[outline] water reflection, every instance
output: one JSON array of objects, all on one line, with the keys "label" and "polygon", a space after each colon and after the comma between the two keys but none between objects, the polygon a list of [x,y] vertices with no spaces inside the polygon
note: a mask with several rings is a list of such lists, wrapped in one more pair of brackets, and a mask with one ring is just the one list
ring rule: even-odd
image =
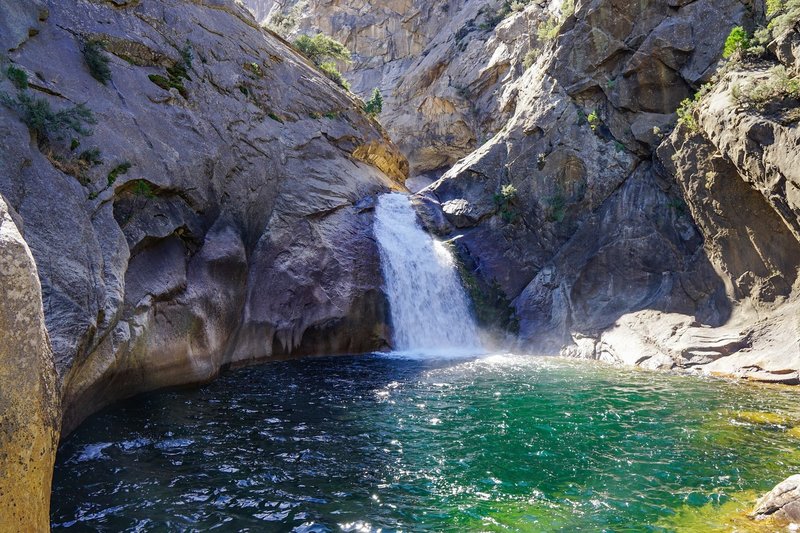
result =
[{"label": "water reflection", "polygon": [[[327,358],[278,363],[231,373],[199,390],[153,394],[126,402],[87,421],[60,449],[55,476],[52,517],[54,529],[76,527],[97,530],[204,530],[301,531],[426,529],[550,531],[554,529],[637,529],[668,519],[685,506],[723,505],[744,490],[765,490],[800,466],[799,442],[788,430],[800,417],[794,390],[745,386],[722,381],[617,369],[583,362],[501,355],[445,361],[385,357]],[[777,412],[786,425],[744,421],[742,412]]]}]

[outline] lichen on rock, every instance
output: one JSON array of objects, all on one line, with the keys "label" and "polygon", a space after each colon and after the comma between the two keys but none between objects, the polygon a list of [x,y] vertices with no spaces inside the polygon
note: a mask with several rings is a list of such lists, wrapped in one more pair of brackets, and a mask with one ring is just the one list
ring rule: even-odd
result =
[{"label": "lichen on rock", "polygon": [[45,531],[49,529],[49,507],[52,472],[59,435],[60,423],[59,400],[56,375],[51,348],[45,327],[40,285],[34,260],[12,217],[4,199],[0,195],[0,292],[3,296],[3,303],[0,307],[0,473],[0,514],[2,529],[20,531]]}]

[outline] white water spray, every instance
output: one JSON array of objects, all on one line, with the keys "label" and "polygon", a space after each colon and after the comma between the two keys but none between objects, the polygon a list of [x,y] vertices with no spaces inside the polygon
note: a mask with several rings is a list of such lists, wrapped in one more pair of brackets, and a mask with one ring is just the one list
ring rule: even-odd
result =
[{"label": "white water spray", "polygon": [[451,252],[445,244],[432,238],[419,225],[409,199],[406,195],[394,193],[380,196],[376,210],[375,233],[379,246],[394,333],[395,349],[400,352],[430,355],[460,355],[477,354],[483,351],[474,319],[470,311],[467,297],[461,284]]}]

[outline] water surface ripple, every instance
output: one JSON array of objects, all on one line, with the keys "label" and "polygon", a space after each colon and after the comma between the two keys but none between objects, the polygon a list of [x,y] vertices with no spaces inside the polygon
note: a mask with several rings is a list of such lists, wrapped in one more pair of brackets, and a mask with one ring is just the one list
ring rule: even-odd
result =
[{"label": "water surface ripple", "polygon": [[[373,531],[377,530],[494,531],[680,531],[678,520],[689,509],[715,509],[749,490],[763,491],[800,469],[799,441],[788,429],[800,416],[796,391],[608,367],[584,362],[513,356],[441,361],[407,360],[375,355],[276,363],[229,373],[197,390],[157,393],[131,400],[91,418],[62,444],[57,461],[52,502],[53,529],[116,531]],[[741,412],[776,412],[782,422],[757,425]]]}]

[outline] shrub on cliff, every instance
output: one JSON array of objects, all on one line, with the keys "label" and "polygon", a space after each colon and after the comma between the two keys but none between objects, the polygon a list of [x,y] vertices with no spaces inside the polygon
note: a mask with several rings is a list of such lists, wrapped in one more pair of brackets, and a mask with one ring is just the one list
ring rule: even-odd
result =
[{"label": "shrub on cliff", "polygon": [[768,71],[768,77],[760,80],[756,83],[751,83],[743,87],[737,85],[732,88],[733,97],[740,103],[752,105],[760,109],[764,108],[770,103],[789,99],[794,100],[800,99],[800,76],[795,76],[782,65],[778,65]]},{"label": "shrub on cliff", "polygon": [[351,57],[350,51],[341,43],[319,32],[318,34],[312,37],[305,35],[298,37],[294,42],[294,46],[297,50],[311,61],[330,79],[346,90],[350,90],[349,84],[344,78],[336,65],[335,61],[349,62]]},{"label": "shrub on cliff", "polygon": [[723,58],[729,58],[736,53],[746,49],[749,47],[750,39],[748,34],[744,28],[740,26],[736,26],[731,31],[725,41],[723,52]]},{"label": "shrub on cliff", "polygon": [[13,65],[9,65],[6,71],[6,75],[10,81],[14,84],[17,89],[21,91],[27,89],[29,85],[27,73],[23,70]]},{"label": "shrub on cliff", "polygon": [[344,78],[334,62],[326,62],[319,65],[320,70],[330,79],[345,90],[349,91],[350,87],[349,82]]},{"label": "shrub on cliff", "polygon": [[501,216],[504,221],[510,223],[514,221],[518,215],[515,204],[518,194],[516,187],[512,184],[508,184],[501,187],[500,191],[494,195],[494,201]]},{"label": "shrub on cliff", "polygon": [[0,102],[17,113],[35,137],[40,145],[45,145],[54,140],[64,138],[67,132],[73,131],[81,135],[87,135],[91,132],[88,125],[97,123],[92,113],[83,103],[54,112],[48,100],[30,95],[27,91],[19,91],[15,98],[5,93],[0,93]]},{"label": "shrub on cliff", "polygon": [[800,0],[769,0],[766,7],[766,12],[767,16],[770,20],[767,27],[771,37],[776,37],[784,33],[798,22],[800,22]]},{"label": "shrub on cliff", "polygon": [[296,49],[314,63],[315,65],[320,66],[325,62],[331,60],[338,60],[346,62],[350,62],[351,56],[350,51],[341,43],[321,33],[311,37],[304,35],[300,36],[293,42]]},{"label": "shrub on cliff", "polygon": [[108,65],[109,60],[105,53],[105,48],[103,44],[100,40],[92,40],[85,43],[82,50],[84,59],[91,75],[98,81],[105,85],[111,78],[111,71]]}]

